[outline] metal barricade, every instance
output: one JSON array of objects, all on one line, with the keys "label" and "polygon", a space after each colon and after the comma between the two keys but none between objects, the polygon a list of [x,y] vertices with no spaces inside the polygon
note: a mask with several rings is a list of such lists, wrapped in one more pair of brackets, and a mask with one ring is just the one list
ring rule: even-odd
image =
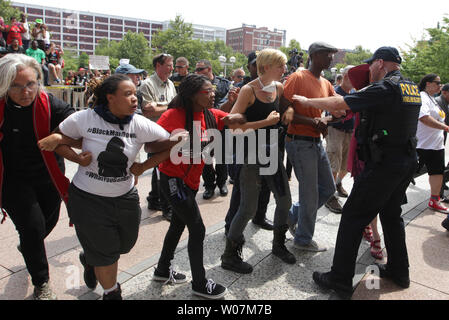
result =
[{"label": "metal barricade", "polygon": [[49,86],[45,87],[46,91],[52,94],[57,98],[64,101],[73,107],[76,111],[82,110],[86,108],[85,101],[85,91],[84,93],[85,88],[81,86]]}]

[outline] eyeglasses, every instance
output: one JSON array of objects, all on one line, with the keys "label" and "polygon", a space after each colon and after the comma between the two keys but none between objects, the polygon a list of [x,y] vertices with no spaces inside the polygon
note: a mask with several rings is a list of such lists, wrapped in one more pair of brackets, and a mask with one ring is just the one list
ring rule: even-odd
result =
[{"label": "eyeglasses", "polygon": [[206,69],[208,69],[208,67],[199,67],[195,69],[195,72],[200,72]]},{"label": "eyeglasses", "polygon": [[241,75],[238,75],[237,78],[242,79],[245,77]]},{"label": "eyeglasses", "polygon": [[36,82],[30,82],[24,86],[23,86],[17,84],[13,84],[10,86],[10,90],[12,91],[19,92],[23,91],[23,89],[28,89],[29,91],[33,91],[37,89],[38,87],[38,83]]},{"label": "eyeglasses", "polygon": [[198,92],[198,93],[203,94],[210,94],[215,92],[214,89],[210,89],[206,90],[203,90]]}]

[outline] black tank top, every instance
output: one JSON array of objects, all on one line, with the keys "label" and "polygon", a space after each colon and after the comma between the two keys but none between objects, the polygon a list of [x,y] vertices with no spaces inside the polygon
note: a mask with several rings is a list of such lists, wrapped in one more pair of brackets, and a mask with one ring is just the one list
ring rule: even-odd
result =
[{"label": "black tank top", "polygon": [[[280,100],[277,91],[277,86],[276,89],[276,98],[273,102],[267,103],[260,101],[257,97],[255,93],[254,88],[251,87],[253,91],[255,98],[253,105],[249,106],[244,113],[247,119],[247,122],[251,122],[264,120],[274,111],[279,112],[279,102]],[[270,141],[270,130],[272,129],[279,130],[279,124],[275,124],[277,125],[268,126],[260,129],[268,130],[266,132],[266,140],[265,144],[268,145],[278,143],[278,140],[274,141]],[[259,129],[255,130],[256,138],[256,142],[257,149],[259,145],[258,141]],[[247,155],[248,146],[246,141],[245,146],[245,154]]]}]

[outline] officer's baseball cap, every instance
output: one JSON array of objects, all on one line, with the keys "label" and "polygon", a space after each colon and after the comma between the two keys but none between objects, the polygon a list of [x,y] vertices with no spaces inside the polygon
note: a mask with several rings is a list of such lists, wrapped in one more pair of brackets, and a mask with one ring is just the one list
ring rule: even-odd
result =
[{"label": "officer's baseball cap", "polygon": [[115,73],[122,74],[139,74],[144,72],[144,70],[135,68],[133,65],[129,64],[124,64],[122,65],[121,65],[116,69]]},{"label": "officer's baseball cap", "polygon": [[315,42],[311,44],[308,51],[309,55],[309,56],[316,52],[321,51],[338,52],[339,50],[335,47],[331,45],[324,42]]},{"label": "officer's baseball cap", "polygon": [[374,56],[369,59],[368,59],[363,62],[370,64],[374,61],[378,59],[381,59],[385,61],[395,62],[396,63],[401,64],[402,60],[399,53],[397,49],[393,47],[383,46],[385,47],[381,47],[375,51]]},{"label": "officer's baseball cap", "polygon": [[444,91],[449,91],[449,83],[444,85],[443,86],[441,90]]},{"label": "officer's baseball cap", "polygon": [[254,51],[250,53],[249,52],[248,59],[248,64],[251,65],[255,63],[257,59],[257,53],[258,52]]}]

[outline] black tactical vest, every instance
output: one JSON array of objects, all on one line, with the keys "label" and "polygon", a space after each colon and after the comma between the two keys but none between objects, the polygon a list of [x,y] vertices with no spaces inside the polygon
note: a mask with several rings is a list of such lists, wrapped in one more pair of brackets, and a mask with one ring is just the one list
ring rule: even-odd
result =
[{"label": "black tactical vest", "polygon": [[382,80],[385,86],[392,88],[396,93],[394,101],[390,107],[362,112],[360,124],[356,134],[359,147],[359,157],[362,156],[361,160],[379,162],[382,158],[382,152],[386,149],[393,149],[399,151],[414,151],[416,148],[416,134],[419,115],[421,104],[421,96],[417,85],[410,81],[405,80],[399,75],[394,75]]}]

